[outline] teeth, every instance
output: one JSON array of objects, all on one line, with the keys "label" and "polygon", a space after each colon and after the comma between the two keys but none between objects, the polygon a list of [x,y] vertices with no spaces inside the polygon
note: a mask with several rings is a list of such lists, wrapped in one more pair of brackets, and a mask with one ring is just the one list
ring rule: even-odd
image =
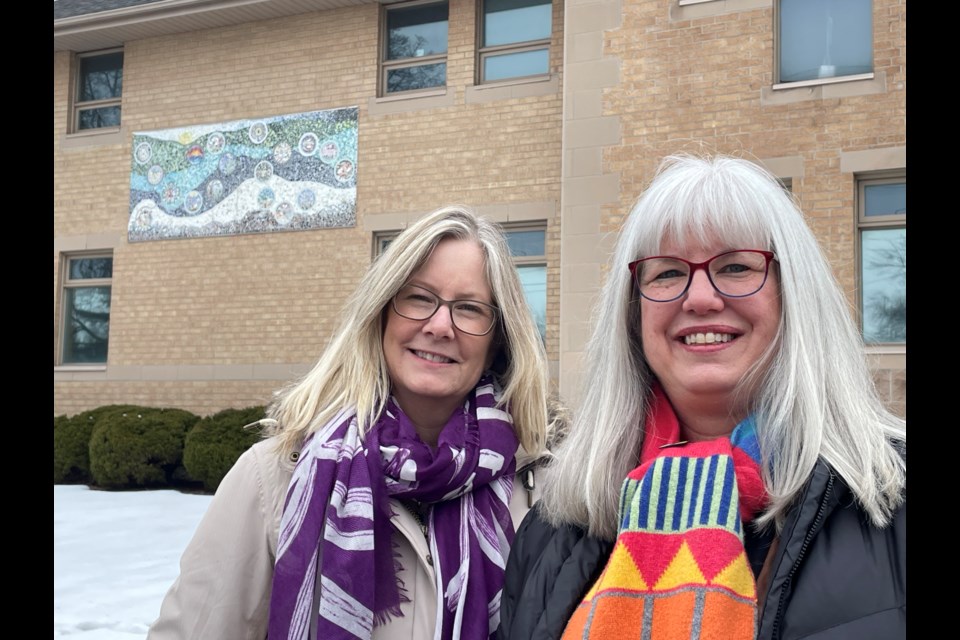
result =
[{"label": "teeth", "polygon": [[705,333],[699,333],[686,335],[683,339],[686,345],[699,344],[711,344],[728,342],[733,339],[733,335],[728,333],[718,333],[709,332]]},{"label": "teeth", "polygon": [[426,360],[437,363],[447,363],[454,362],[450,359],[436,354],[420,351],[413,351],[417,356]]}]

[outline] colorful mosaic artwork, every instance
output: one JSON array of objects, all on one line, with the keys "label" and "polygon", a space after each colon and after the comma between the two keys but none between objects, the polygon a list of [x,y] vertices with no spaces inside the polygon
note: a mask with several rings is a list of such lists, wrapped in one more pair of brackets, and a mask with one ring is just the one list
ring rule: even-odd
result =
[{"label": "colorful mosaic artwork", "polygon": [[356,225],[356,193],[358,108],[352,107],[251,120],[133,133],[128,236],[129,242],[352,226]]}]

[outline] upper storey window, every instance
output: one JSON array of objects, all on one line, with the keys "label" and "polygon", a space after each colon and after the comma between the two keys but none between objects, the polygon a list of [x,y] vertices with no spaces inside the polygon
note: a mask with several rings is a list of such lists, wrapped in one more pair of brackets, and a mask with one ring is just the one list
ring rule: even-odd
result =
[{"label": "upper storey window", "polygon": [[382,50],[384,54],[381,65],[381,95],[446,86],[449,2],[435,3],[409,3],[385,7]]},{"label": "upper storey window", "polygon": [[869,74],[873,73],[872,32],[872,0],[780,0],[778,13],[779,83],[799,82]]},{"label": "upper storey window", "polygon": [[121,123],[121,105],[124,55],[122,50],[82,54],[77,56],[75,68],[75,89],[74,93],[72,130],[76,132],[90,130],[119,127]]},{"label": "upper storey window", "polygon": [[481,83],[516,78],[543,75],[549,73],[549,51],[552,26],[552,5],[550,0],[481,0],[480,43],[478,65]]}]

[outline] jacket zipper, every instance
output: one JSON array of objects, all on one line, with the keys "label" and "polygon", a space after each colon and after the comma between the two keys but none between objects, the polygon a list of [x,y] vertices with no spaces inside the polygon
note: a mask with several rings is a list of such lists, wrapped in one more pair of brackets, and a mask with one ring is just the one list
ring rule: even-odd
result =
[{"label": "jacket zipper", "polygon": [[786,599],[792,579],[802,563],[808,547],[812,539],[818,531],[820,523],[823,518],[832,489],[834,481],[834,474],[832,469],[828,469],[829,475],[826,487],[813,524],[809,529],[802,544],[800,552],[781,588],[777,612],[771,634],[772,640],[778,640]]}]

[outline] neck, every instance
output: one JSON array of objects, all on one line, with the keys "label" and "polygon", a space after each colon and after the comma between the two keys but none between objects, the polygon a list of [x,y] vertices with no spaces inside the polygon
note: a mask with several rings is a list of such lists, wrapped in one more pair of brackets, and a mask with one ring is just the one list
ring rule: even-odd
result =
[{"label": "neck", "polygon": [[450,403],[429,403],[429,406],[423,406],[423,401],[413,402],[405,402],[397,396],[397,403],[409,419],[421,440],[426,444],[435,448],[438,442],[439,436],[455,411],[462,406],[462,402]]},{"label": "neck", "polygon": [[729,436],[738,423],[747,415],[731,407],[728,397],[721,400],[708,398],[701,396],[669,396],[680,425],[680,433],[683,439],[692,442],[712,440],[721,437]]}]

